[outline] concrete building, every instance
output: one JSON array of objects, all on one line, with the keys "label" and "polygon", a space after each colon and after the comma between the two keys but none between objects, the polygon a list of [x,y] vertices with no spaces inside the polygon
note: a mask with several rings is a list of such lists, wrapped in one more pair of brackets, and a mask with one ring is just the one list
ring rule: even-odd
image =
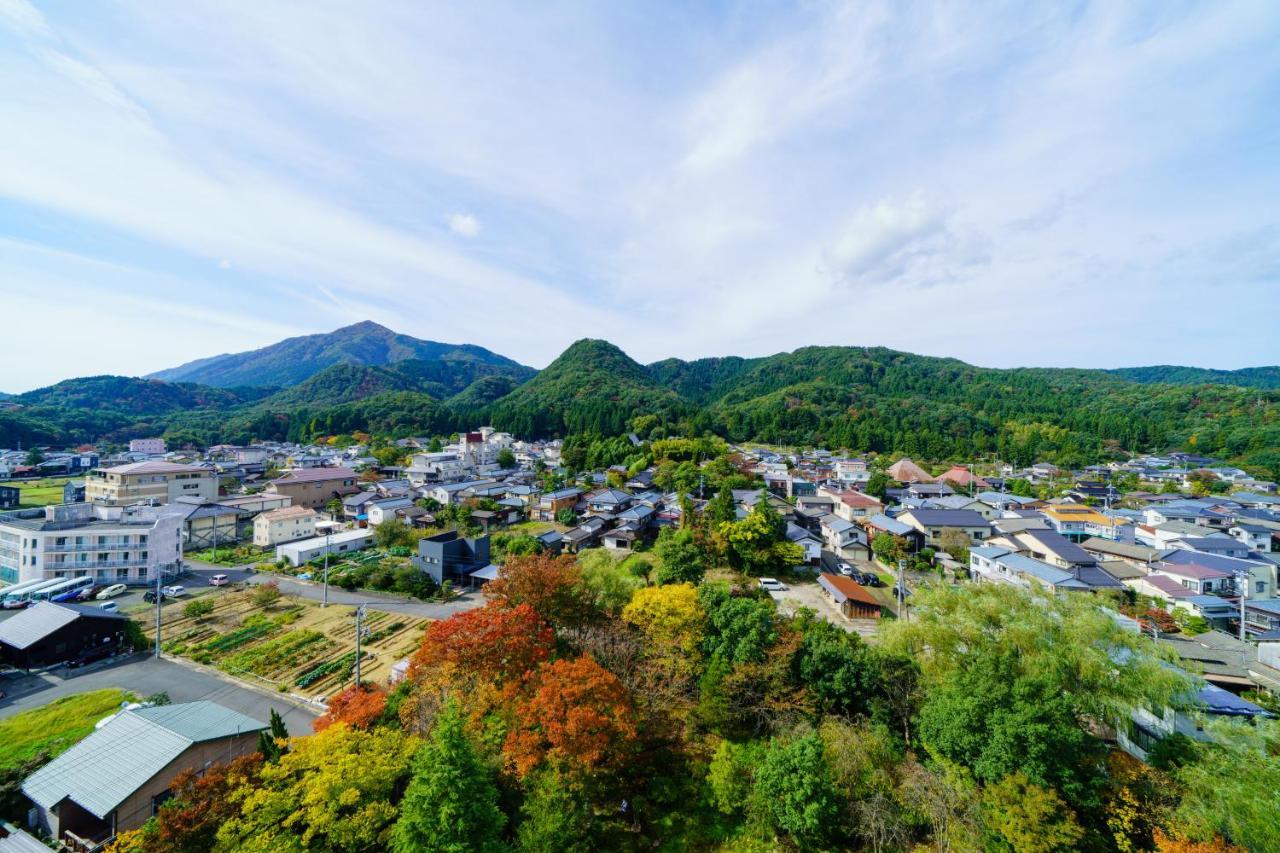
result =
[{"label": "concrete building", "polygon": [[182,496],[202,501],[215,501],[218,494],[218,480],[216,470],[161,461],[146,461],[90,471],[86,481],[86,498],[88,502],[109,506],[121,506],[135,504],[170,504]]},{"label": "concrete building", "polygon": [[99,584],[145,584],[154,581],[157,572],[167,575],[175,573],[181,561],[183,514],[166,507],[112,507],[81,503],[59,505],[0,514],[0,580],[17,583],[33,580],[77,577],[88,574]]},{"label": "concrete building", "polygon": [[330,536],[319,536],[290,543],[283,544],[276,546],[276,558],[285,560],[295,567],[326,554],[342,554],[361,550],[370,546],[373,540],[373,532],[369,530],[355,530],[334,533]]},{"label": "concrete building", "polygon": [[166,451],[166,446],[165,441],[161,438],[144,438],[140,439],[132,439],[129,443],[129,452],[151,455],[163,455]]},{"label": "concrete building", "polygon": [[261,513],[253,520],[253,544],[262,548],[273,547],[283,543],[315,537],[317,513],[309,507],[296,507],[290,506]]},{"label": "concrete building", "polygon": [[309,468],[289,471],[268,484],[266,492],[273,495],[283,495],[291,498],[293,506],[309,507],[315,509],[323,509],[330,500],[358,492],[357,475],[353,470],[346,468]]},{"label": "concrete building", "polygon": [[196,771],[256,751],[260,733],[269,725],[209,701],[195,702],[124,710],[51,762],[28,776],[21,788],[36,806],[36,826],[62,842],[70,842],[72,849],[91,849],[118,833],[139,828],[168,797],[170,783],[182,771]]}]

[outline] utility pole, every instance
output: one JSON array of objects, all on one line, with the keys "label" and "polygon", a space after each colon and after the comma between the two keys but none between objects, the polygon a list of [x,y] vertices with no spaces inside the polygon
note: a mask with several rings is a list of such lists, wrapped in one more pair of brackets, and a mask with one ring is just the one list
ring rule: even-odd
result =
[{"label": "utility pole", "polygon": [[363,603],[356,608],[356,631],[355,668],[354,672],[355,676],[355,685],[358,689],[361,683],[361,641],[365,634],[366,630],[363,625],[363,619],[366,614],[366,605]]},{"label": "utility pole", "polygon": [[327,607],[328,601],[329,559],[331,547],[332,521],[325,522],[326,526],[325,539],[326,543],[325,550],[323,585],[322,607]]},{"label": "utility pole", "polygon": [[1239,632],[1239,639],[1242,643],[1246,641],[1246,630],[1245,626],[1246,612],[1246,597],[1249,583],[1252,578],[1251,573],[1247,570],[1242,569],[1236,572],[1236,581],[1239,586],[1238,592],[1240,601]]},{"label": "utility pole", "polygon": [[161,582],[163,573],[157,564],[156,579],[155,602],[156,607],[155,616],[156,637],[155,638],[155,656],[158,660],[161,655],[161,638],[162,616],[161,612],[162,598]]},{"label": "utility pole", "polygon": [[900,603],[900,611],[904,620],[908,621],[908,615],[906,601],[906,593],[905,578],[906,560],[901,558],[898,562],[898,581],[897,585],[898,589],[898,596]]}]

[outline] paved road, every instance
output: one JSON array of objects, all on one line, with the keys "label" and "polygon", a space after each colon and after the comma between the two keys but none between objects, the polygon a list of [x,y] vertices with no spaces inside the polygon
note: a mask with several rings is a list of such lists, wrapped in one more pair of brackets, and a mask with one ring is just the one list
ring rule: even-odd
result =
[{"label": "paved road", "polygon": [[292,734],[310,733],[311,722],[318,712],[311,706],[284,694],[253,689],[223,677],[167,660],[136,656],[123,662],[105,664],[69,672],[61,669],[49,673],[0,678],[0,684],[8,696],[0,701],[0,719],[68,695],[115,687],[143,696],[165,691],[175,703],[208,699],[266,723],[272,707],[282,715]]}]

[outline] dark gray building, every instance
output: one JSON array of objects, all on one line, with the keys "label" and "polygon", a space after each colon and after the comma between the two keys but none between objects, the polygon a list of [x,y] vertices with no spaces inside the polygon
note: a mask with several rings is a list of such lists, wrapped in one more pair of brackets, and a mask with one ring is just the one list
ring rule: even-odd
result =
[{"label": "dark gray building", "polygon": [[455,530],[419,540],[419,554],[413,558],[416,566],[440,584],[447,580],[455,582],[466,578],[472,572],[490,564],[490,541],[487,535],[474,538],[463,537]]},{"label": "dark gray building", "polygon": [[125,644],[127,619],[123,614],[108,612],[95,607],[69,603],[38,602],[29,608],[0,623],[0,660],[16,668],[44,667],[70,661],[95,659],[118,650]]}]

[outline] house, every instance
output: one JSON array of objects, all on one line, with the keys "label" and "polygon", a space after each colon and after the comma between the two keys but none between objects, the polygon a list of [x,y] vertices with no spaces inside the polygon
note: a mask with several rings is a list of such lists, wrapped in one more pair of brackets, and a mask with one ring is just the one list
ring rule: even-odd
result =
[{"label": "house", "polygon": [[256,751],[260,734],[268,725],[208,700],[124,710],[58,757],[24,779],[21,790],[36,805],[36,825],[57,840],[68,841],[84,850],[122,832],[139,828],[168,797],[170,784],[180,772],[195,771]]},{"label": "house", "polygon": [[140,439],[132,439],[129,443],[129,452],[134,453],[148,455],[162,455],[166,453],[166,444],[163,438],[144,438]]},{"label": "house", "polygon": [[1047,504],[1038,510],[1048,519],[1052,529],[1074,542],[1080,542],[1090,538],[1098,538],[1122,541],[1133,541],[1133,526],[1127,519],[1111,517],[1089,506],[1078,503]]},{"label": "house", "polygon": [[823,572],[818,575],[819,586],[824,594],[846,618],[863,618],[878,619],[882,612],[882,604],[863,587],[855,581],[841,575]]},{"label": "house", "polygon": [[991,533],[992,528],[986,519],[976,512],[969,510],[911,509],[898,516],[897,520],[912,527],[922,535],[925,545],[936,549],[940,547],[942,534],[947,530],[955,530],[961,533],[974,545],[982,544]]},{"label": "house", "polygon": [[564,535],[555,530],[549,530],[537,536],[538,541],[546,553],[554,556],[559,554],[563,550],[564,544]]},{"label": "house", "polygon": [[1192,713],[1169,707],[1155,709],[1139,708],[1133,712],[1129,725],[1117,729],[1117,744],[1126,752],[1142,761],[1148,761],[1150,752],[1160,740],[1174,733],[1181,734],[1191,739],[1203,741],[1209,738],[1196,712],[1211,717],[1230,717],[1240,719],[1255,719],[1270,715],[1261,707],[1213,684],[1204,683],[1198,687],[1188,703],[1193,709]]},{"label": "house", "polygon": [[989,521],[998,517],[1000,512],[993,507],[975,498],[960,494],[953,494],[925,500],[923,508],[970,510],[979,514]]},{"label": "house", "polygon": [[870,554],[865,530],[857,524],[834,515],[828,515],[821,518],[820,525],[823,541],[829,549],[841,557],[858,560],[868,559]]},{"label": "house", "polygon": [[862,458],[849,458],[847,459],[837,459],[833,461],[833,470],[834,478],[843,484],[856,484],[869,482],[871,474],[867,461]]},{"label": "house", "polygon": [[869,517],[863,521],[863,526],[868,532],[869,540],[873,540],[876,534],[884,533],[905,541],[908,553],[915,553],[923,546],[924,536],[916,528],[882,514],[878,514]]},{"label": "house", "polygon": [[788,523],[786,531],[786,538],[791,542],[800,546],[804,551],[804,562],[808,565],[817,565],[821,562],[822,542],[814,533],[793,523]]},{"label": "house", "polygon": [[321,467],[293,470],[268,483],[266,490],[269,494],[290,496],[293,505],[322,509],[333,499],[341,501],[343,497],[360,491],[356,473],[350,469]]},{"label": "house", "polygon": [[870,516],[882,513],[884,509],[883,504],[875,497],[852,490],[833,490],[824,488],[819,491],[819,495],[831,498],[833,502],[833,513],[846,521],[854,522]]},{"label": "house", "polygon": [[414,565],[427,574],[438,584],[448,581],[457,581],[490,564],[490,538],[486,535],[473,538],[460,535],[457,531],[449,531],[419,540],[418,553],[413,558]]},{"label": "house", "polygon": [[395,497],[376,500],[372,500],[365,504],[365,514],[370,525],[378,525],[388,520],[395,518],[397,511],[413,506],[413,499],[409,497]]},{"label": "house", "polygon": [[639,537],[637,531],[629,525],[624,525],[605,532],[601,537],[601,543],[605,548],[610,550],[629,551],[633,549]]},{"label": "house", "polygon": [[[1263,553],[1268,553],[1279,550],[1276,540],[1276,530],[1261,524],[1238,521],[1235,525],[1228,529],[1228,534],[1235,538],[1249,549]],[[0,487],[1,493],[4,487]]]},{"label": "house", "polygon": [[103,649],[119,650],[125,641],[127,619],[123,614],[104,611],[96,607],[77,604],[40,601],[0,623],[0,661],[16,668],[27,669],[49,666],[101,654]]},{"label": "house", "polygon": [[1148,577],[1160,575],[1171,578],[1197,595],[1217,594],[1235,595],[1235,581],[1231,574],[1196,564],[1159,563],[1151,567]]},{"label": "house", "polygon": [[21,489],[14,486],[0,486],[0,509],[14,509],[18,507],[21,499]]},{"label": "house", "polygon": [[904,458],[891,465],[886,471],[887,476],[900,483],[931,483],[935,479],[909,458]]},{"label": "house", "polygon": [[253,521],[253,544],[261,548],[270,548],[280,544],[315,537],[317,514],[312,508],[290,506],[261,513]]},{"label": "house", "polygon": [[968,467],[961,465],[956,465],[936,478],[937,482],[950,484],[953,488],[978,490],[990,488],[990,484],[984,479],[973,474]]},{"label": "house", "polygon": [[602,517],[594,516],[585,519],[577,526],[563,533],[563,548],[570,553],[576,553],[581,549],[596,544],[605,531],[606,523]]},{"label": "house", "polygon": [[183,550],[203,550],[217,545],[234,544],[242,539],[241,521],[248,518],[250,514],[235,507],[213,502],[188,503],[188,499],[182,499],[171,505],[175,511],[182,514],[183,524]]},{"label": "house", "polygon": [[594,514],[613,515],[629,507],[633,499],[632,494],[616,489],[605,489],[587,495],[586,502],[588,511]]},{"label": "house", "polygon": [[348,495],[342,499],[342,516],[348,520],[367,520],[367,506],[379,498],[376,492],[367,490]]},{"label": "house", "polygon": [[909,485],[902,491],[905,496],[919,500],[929,500],[953,495],[954,491],[951,487],[943,483],[926,482],[917,482]]},{"label": "house", "polygon": [[295,567],[328,554],[342,554],[362,550],[370,546],[373,540],[373,531],[365,529],[338,532],[327,535],[276,545],[276,560],[284,560]]},{"label": "house", "polygon": [[1095,537],[1081,541],[1081,547],[1087,552],[1099,559],[1123,561],[1145,572],[1149,564],[1159,559],[1167,549],[1157,549],[1144,545],[1133,543],[1116,541]]},{"label": "house", "polygon": [[215,501],[218,495],[218,478],[215,469],[162,461],[146,461],[105,468],[95,469],[88,474],[86,481],[86,497],[89,502],[107,506],[119,506],[135,504],[165,504],[174,502],[180,497],[189,497],[205,502]]},{"label": "house", "polygon": [[1052,592],[1090,592],[1102,589],[1122,589],[1122,583],[1096,567],[1061,568],[995,544],[970,549],[969,571],[976,579],[995,582],[1002,582],[1024,587],[1040,587]]}]

